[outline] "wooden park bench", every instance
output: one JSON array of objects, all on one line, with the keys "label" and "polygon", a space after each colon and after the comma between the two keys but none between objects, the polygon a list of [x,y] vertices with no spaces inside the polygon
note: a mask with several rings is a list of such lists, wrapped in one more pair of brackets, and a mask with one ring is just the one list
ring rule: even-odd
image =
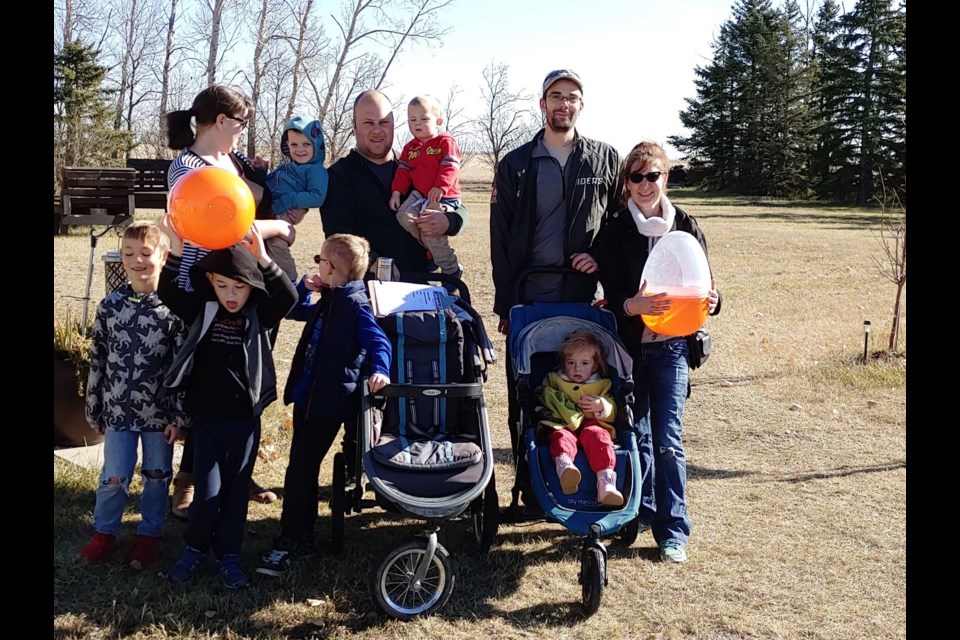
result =
[{"label": "wooden park bench", "polygon": [[65,233],[68,226],[101,225],[125,225],[132,221],[135,213],[134,189],[136,177],[136,169],[125,167],[63,167],[62,172],[62,185],[58,203],[55,195],[54,208],[54,233]]},{"label": "wooden park bench", "polygon": [[135,169],[137,173],[135,185],[135,203],[138,208],[150,208],[166,210],[168,189],[167,184],[167,175],[169,167],[172,161],[168,159],[158,158],[145,159],[139,158],[132,158],[127,160],[126,166]]}]

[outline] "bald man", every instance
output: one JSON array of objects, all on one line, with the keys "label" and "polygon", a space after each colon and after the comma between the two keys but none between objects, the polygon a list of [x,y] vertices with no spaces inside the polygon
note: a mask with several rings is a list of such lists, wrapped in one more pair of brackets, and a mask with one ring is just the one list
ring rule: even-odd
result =
[{"label": "bald man", "polygon": [[[389,100],[380,91],[368,90],[358,96],[353,107],[353,130],[356,141],[356,147],[329,168],[329,185],[327,198],[320,212],[325,235],[348,233],[365,237],[370,242],[372,263],[380,256],[393,258],[395,267],[401,272],[423,272],[434,266],[427,258],[426,250],[396,221],[396,215],[389,207],[392,180],[398,165],[393,151],[394,129],[394,114]],[[417,220],[423,236],[457,235],[467,224],[467,209],[462,207],[450,212],[424,211]]]}]

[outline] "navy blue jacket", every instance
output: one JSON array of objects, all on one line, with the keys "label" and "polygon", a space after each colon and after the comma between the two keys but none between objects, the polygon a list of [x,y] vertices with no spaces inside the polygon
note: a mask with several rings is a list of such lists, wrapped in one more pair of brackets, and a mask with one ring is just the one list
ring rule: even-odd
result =
[{"label": "navy blue jacket", "polygon": [[[364,284],[361,280],[356,280],[339,287],[322,289],[320,302],[313,305],[305,302],[309,293],[302,283],[298,286],[301,302],[289,316],[294,319],[305,319],[306,323],[293,358],[283,397],[284,404],[305,405],[305,417],[309,420],[329,421],[338,424],[343,422],[357,410],[359,397],[357,387],[363,365],[369,360],[371,372],[389,376],[389,367],[392,354],[391,344],[374,319]],[[308,378],[304,378],[308,358],[310,366]]]}]

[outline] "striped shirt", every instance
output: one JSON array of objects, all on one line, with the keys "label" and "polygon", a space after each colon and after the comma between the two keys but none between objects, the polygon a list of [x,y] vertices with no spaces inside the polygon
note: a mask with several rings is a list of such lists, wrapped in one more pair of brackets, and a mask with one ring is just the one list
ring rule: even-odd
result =
[{"label": "striped shirt", "polygon": [[[177,182],[193,170],[204,167],[214,166],[189,149],[183,149],[170,165],[167,178],[168,194],[172,191]],[[190,277],[190,270],[192,266],[206,255],[210,250],[184,240],[182,257],[177,279],[178,285],[186,291],[190,292],[194,290]],[[253,167],[247,158],[239,151],[232,151],[231,156],[235,163],[247,164],[252,171]],[[237,166],[238,174],[242,176],[242,170]],[[168,201],[168,210],[170,209]]]}]

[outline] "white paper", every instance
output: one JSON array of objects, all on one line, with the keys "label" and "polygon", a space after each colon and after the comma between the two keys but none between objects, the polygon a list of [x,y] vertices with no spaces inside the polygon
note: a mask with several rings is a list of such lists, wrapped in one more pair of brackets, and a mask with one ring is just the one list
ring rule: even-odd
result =
[{"label": "white paper", "polygon": [[374,312],[377,317],[383,317],[400,312],[435,311],[450,307],[455,299],[443,287],[401,282],[372,280],[367,283]]}]

